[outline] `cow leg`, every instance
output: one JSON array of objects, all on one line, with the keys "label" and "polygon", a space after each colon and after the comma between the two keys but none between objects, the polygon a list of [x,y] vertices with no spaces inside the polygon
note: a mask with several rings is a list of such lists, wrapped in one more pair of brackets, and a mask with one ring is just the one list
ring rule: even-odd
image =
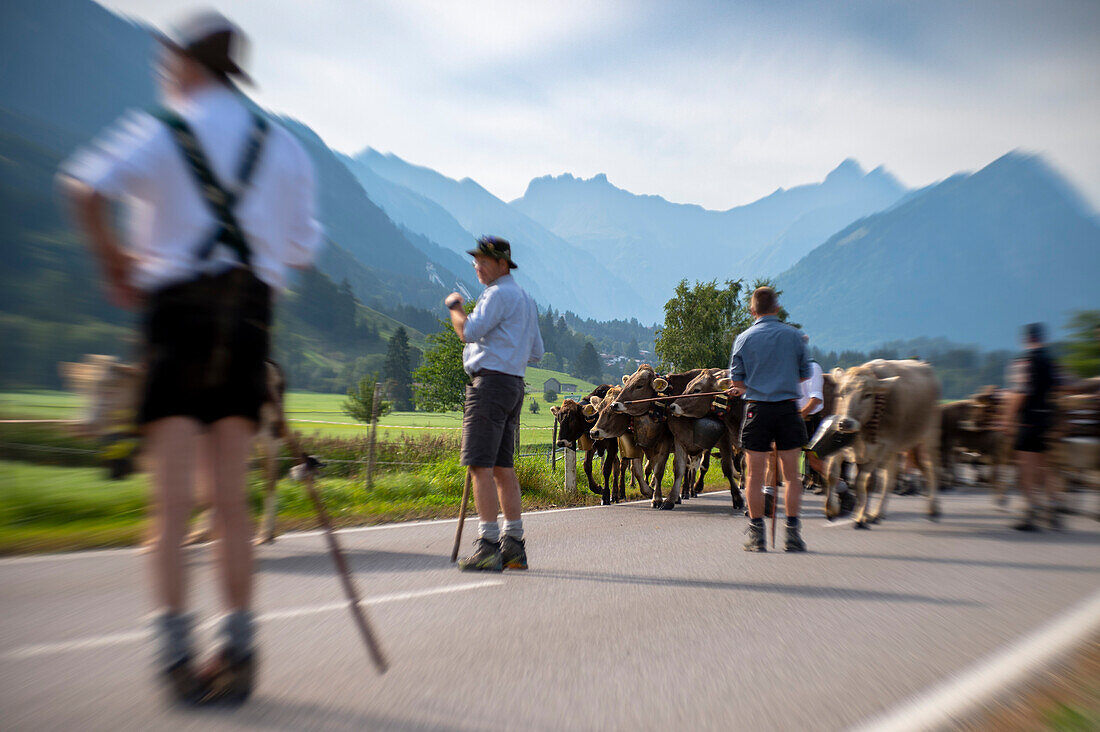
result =
[{"label": "cow leg", "polygon": [[935,464],[935,443],[930,441],[917,448],[917,460],[928,486],[928,517],[933,520],[938,519],[941,515],[938,498],[938,487],[934,468]]},{"label": "cow leg", "polygon": [[651,460],[654,502],[654,507],[658,507],[661,503],[663,477],[665,472],[669,456],[669,453],[664,448],[660,448],[659,452],[655,453]]},{"label": "cow leg", "polygon": [[602,468],[603,486],[603,491],[601,503],[604,505],[610,505],[613,501],[615,490],[615,482],[618,469],[617,458],[611,455],[610,451],[606,451],[604,455]]},{"label": "cow leg", "polygon": [[732,450],[728,445],[720,449],[720,463],[722,471],[730,486],[730,490],[732,509],[735,511],[741,510],[744,505],[742,496],[739,488],[735,480],[734,459],[733,461]]},{"label": "cow leg", "polygon": [[888,461],[884,469],[878,472],[883,478],[883,483],[882,490],[877,509],[871,515],[868,520],[871,524],[876,524],[885,518],[886,504],[896,482],[899,468],[897,459]]},{"label": "cow leg", "polygon": [[277,443],[272,439],[261,439],[258,443],[261,447],[266,479],[265,485],[264,506],[263,518],[259,535],[256,540],[257,544],[266,544],[275,542],[275,527],[277,496]]},{"label": "cow leg", "polygon": [[636,482],[640,491],[644,498],[653,498],[654,491],[649,481],[646,477],[644,470],[643,460],[640,458],[630,459],[632,474],[633,478]]},{"label": "cow leg", "polygon": [[592,464],[594,456],[594,450],[586,450],[583,468],[587,478],[590,491],[594,494],[603,497],[604,493],[593,476],[592,469]]},{"label": "cow leg", "polygon": [[865,529],[869,528],[866,521],[866,509],[868,501],[868,489],[872,483],[878,468],[873,462],[857,467],[856,490],[856,496],[855,529]]},{"label": "cow leg", "polygon": [[663,501],[658,507],[664,510],[670,510],[674,508],[680,497],[680,493],[688,470],[688,456],[685,448],[677,443],[674,448],[674,456],[673,461],[674,477],[673,484],[670,490],[668,498]]},{"label": "cow leg", "polygon": [[840,504],[838,494],[834,491],[841,476],[843,461],[838,455],[826,458],[824,478],[825,482],[825,489],[823,510],[827,519],[831,521],[840,515]]}]

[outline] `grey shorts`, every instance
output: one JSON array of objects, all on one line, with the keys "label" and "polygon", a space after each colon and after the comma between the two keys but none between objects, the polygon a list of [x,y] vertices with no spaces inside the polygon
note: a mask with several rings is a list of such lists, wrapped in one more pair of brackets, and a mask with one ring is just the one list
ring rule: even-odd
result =
[{"label": "grey shorts", "polygon": [[474,377],[472,384],[467,386],[463,423],[462,446],[460,463],[465,466],[482,467],[513,467],[516,435],[524,399],[524,381],[522,377],[498,373],[483,373]]}]

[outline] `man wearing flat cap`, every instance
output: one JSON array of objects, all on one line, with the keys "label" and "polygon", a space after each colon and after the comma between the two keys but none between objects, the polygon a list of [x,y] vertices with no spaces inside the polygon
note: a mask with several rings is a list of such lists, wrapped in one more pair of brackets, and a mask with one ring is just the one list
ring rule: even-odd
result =
[{"label": "man wearing flat cap", "polygon": [[[525,392],[524,376],[527,364],[539,361],[545,352],[538,326],[538,313],[533,299],[516,283],[510,272],[518,266],[512,261],[510,242],[495,236],[482,236],[471,253],[479,281],[487,287],[467,316],[462,296],[456,292],[445,298],[454,330],[465,344],[462,363],[472,382],[466,389],[461,457],[461,463],[470,471],[480,524],[473,554],[458,561],[462,571],[497,571],[527,568],[521,511],[520,488],[514,468],[514,448]],[[504,513],[503,529],[498,523],[498,511]]]},{"label": "man wearing flat cap", "polygon": [[[239,29],[217,12],[192,14],[161,40],[159,77],[164,106],[152,112],[131,113],[95,144],[79,152],[62,168],[61,184],[73,203],[77,220],[103,270],[110,298],[118,306],[143,310],[145,381],[135,422],[141,426],[152,468],[157,536],[153,560],[160,670],[174,699],[181,702],[242,701],[251,693],[256,663],[252,603],[252,536],[247,500],[247,459],[266,390],[272,299],[284,284],[288,268],[303,268],[311,264],[323,239],[314,215],[313,170],[305,151],[289,133],[253,109],[233,84],[247,79],[239,61],[243,37]],[[191,508],[196,467],[200,460],[211,477],[221,583],[226,609],[219,648],[204,671],[195,670],[190,621],[184,602],[185,580],[181,546]],[[120,201],[131,220],[125,245],[115,231],[110,205]]]}]

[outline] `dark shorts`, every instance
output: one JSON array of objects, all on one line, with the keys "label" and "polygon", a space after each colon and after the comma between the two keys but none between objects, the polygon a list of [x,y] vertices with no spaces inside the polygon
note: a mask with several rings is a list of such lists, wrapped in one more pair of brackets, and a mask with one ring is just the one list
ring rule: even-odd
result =
[{"label": "dark shorts", "polygon": [[742,424],[741,439],[743,449],[756,452],[766,452],[771,450],[773,445],[780,451],[803,448],[808,441],[805,424],[799,412],[795,401],[784,401],[780,402],[746,402],[744,419]]},{"label": "dark shorts", "polygon": [[460,463],[465,466],[482,467],[513,467],[516,435],[524,399],[524,378],[500,373],[483,373],[473,378],[472,384],[467,386],[464,412],[461,455]]},{"label": "dark shorts", "polygon": [[144,328],[146,365],[148,369],[139,416],[141,425],[170,416],[191,417],[208,424],[227,417],[238,416],[257,421],[266,395],[266,361],[269,350],[269,328],[271,320],[271,292],[269,287],[246,270],[234,269],[229,272],[167,287],[151,295]]},{"label": "dark shorts", "polygon": [[1021,416],[1021,424],[1018,430],[1014,444],[1014,450],[1022,452],[1041,453],[1047,450],[1047,438],[1049,419],[1047,415],[1042,413],[1029,413],[1025,411]]}]

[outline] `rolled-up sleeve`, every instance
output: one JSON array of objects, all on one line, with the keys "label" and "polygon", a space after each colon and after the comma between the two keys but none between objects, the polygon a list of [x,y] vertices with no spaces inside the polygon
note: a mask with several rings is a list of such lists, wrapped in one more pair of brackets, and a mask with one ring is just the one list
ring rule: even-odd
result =
[{"label": "rolled-up sleeve", "polygon": [[315,180],[312,162],[308,155],[296,141],[291,140],[295,153],[295,170],[285,203],[289,217],[287,248],[285,258],[287,266],[301,268],[310,265],[316,256],[323,241],[323,230],[315,215]]},{"label": "rolled-up sleeve", "polygon": [[163,164],[171,143],[167,128],[146,112],[128,112],[103,134],[73,154],[60,168],[60,173],[80,181],[108,198],[117,199],[127,196],[145,198],[148,183],[155,177]]},{"label": "rolled-up sleeve", "polygon": [[809,383],[809,388],[807,396],[810,399],[817,399],[824,403],[824,396],[823,392],[824,382],[823,373],[822,369],[818,366],[811,364],[812,374]]},{"label": "rolled-up sleeve", "polygon": [[504,316],[506,304],[498,291],[487,289],[478,301],[473,310],[468,316],[464,327],[465,343],[475,342],[481,339],[500,323]]}]

